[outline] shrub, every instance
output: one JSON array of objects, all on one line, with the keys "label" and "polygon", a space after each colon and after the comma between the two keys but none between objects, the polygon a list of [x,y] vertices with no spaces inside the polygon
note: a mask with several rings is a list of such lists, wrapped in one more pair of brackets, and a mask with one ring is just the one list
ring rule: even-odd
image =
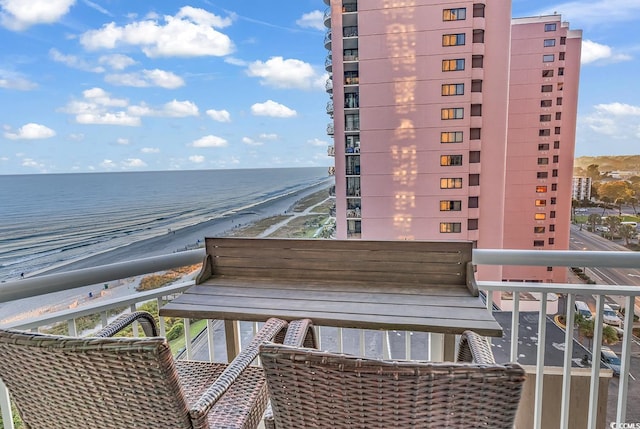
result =
[{"label": "shrub", "polygon": [[183,322],[177,322],[179,323],[175,323],[167,333],[166,337],[168,341],[172,341],[178,338],[183,335],[184,331],[184,326]]}]

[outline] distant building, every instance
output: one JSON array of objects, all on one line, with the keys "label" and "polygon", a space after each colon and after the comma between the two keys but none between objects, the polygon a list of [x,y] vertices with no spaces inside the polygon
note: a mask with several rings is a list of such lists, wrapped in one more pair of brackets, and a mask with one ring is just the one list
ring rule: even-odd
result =
[{"label": "distant building", "polygon": [[578,176],[573,176],[572,194],[572,198],[579,201],[591,199],[591,192],[592,180],[590,177]]}]

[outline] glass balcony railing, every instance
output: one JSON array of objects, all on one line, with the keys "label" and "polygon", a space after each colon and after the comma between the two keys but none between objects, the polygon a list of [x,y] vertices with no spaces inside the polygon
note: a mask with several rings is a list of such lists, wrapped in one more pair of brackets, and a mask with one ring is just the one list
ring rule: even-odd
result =
[{"label": "glass balcony railing", "polygon": [[334,111],[334,106],[332,101],[328,101],[330,102],[327,102],[326,109],[327,114],[332,115],[333,115]]},{"label": "glass balcony railing", "polygon": [[332,57],[330,53],[326,58],[325,61],[325,70],[329,72],[333,71],[332,70]]},{"label": "glass balcony railing", "polygon": [[333,145],[329,145],[327,150],[328,156],[333,157],[335,156],[335,146]]},{"label": "glass balcony railing", "polygon": [[327,125],[326,131],[328,135],[333,136],[334,134],[334,127],[333,123],[331,123]]},{"label": "glass balcony railing", "polygon": [[332,37],[332,33],[330,29],[329,29],[325,35],[324,39],[324,43],[325,49],[331,50]]},{"label": "glass balcony railing", "polygon": [[325,85],[325,89],[328,93],[332,93],[333,89],[333,82],[331,77],[330,77],[326,80]]},{"label": "glass balcony railing", "polygon": [[323,19],[324,25],[329,28],[331,28],[331,7],[329,7],[325,9]]}]

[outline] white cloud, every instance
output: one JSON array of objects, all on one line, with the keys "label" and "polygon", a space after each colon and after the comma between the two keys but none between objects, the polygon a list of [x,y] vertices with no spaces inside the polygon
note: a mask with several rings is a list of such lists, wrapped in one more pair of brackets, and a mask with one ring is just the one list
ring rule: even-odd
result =
[{"label": "white cloud", "polygon": [[324,89],[324,82],[326,78],[323,74],[318,72],[309,64],[303,61],[295,59],[285,59],[279,56],[271,58],[265,62],[260,61],[256,61],[250,64],[247,70],[247,74],[252,77],[259,77],[261,84],[278,88],[313,89]]},{"label": "white cloud", "polygon": [[111,54],[100,56],[99,60],[98,60],[100,64],[105,64],[114,70],[123,70],[128,67],[135,64],[137,62],[128,56],[121,54]]},{"label": "white cloud", "polygon": [[199,110],[196,104],[190,101],[181,101],[173,100],[173,101],[166,103],[160,108],[158,109],[150,107],[145,103],[128,107],[128,113],[134,116],[142,117],[143,116],[170,117],[178,117],[199,116]]},{"label": "white cloud", "polygon": [[69,134],[68,138],[73,141],[79,141],[77,142],[84,140],[85,136],[83,133],[71,133],[73,134]]},{"label": "white cloud", "polygon": [[9,158],[5,156],[1,156],[3,157],[0,157],[0,161],[1,161],[5,162],[9,160]]},{"label": "white cloud", "polygon": [[191,143],[190,146],[200,148],[222,147],[226,147],[228,144],[227,140],[217,136],[211,135],[207,135]]},{"label": "white cloud", "polygon": [[282,104],[275,102],[271,100],[267,100],[266,102],[262,103],[257,103],[251,106],[251,110],[254,115],[259,116],[265,116],[285,118],[293,117],[297,116],[297,112]]},{"label": "white cloud", "polygon": [[104,159],[100,164],[101,167],[108,169],[112,169],[117,167],[116,163],[113,161],[109,159]]},{"label": "white cloud", "polygon": [[152,70],[144,70],[136,72],[128,73],[110,74],[105,77],[105,81],[111,84],[120,86],[143,87],[148,87],[155,86],[170,89],[175,89],[184,86],[185,84],[184,80],[180,77],[171,72],[165,71],[158,69]]},{"label": "white cloud", "polygon": [[325,30],[324,21],[324,13],[319,10],[315,10],[311,12],[303,14],[301,18],[296,21],[296,24],[302,27],[308,28],[312,28],[323,31]]},{"label": "white cloud", "polygon": [[615,53],[610,46],[600,44],[586,39],[582,41],[581,64],[600,63],[612,63],[631,60],[631,56],[624,54]]},{"label": "white cloud", "polygon": [[144,20],[133,22],[121,27],[112,22],[105,25],[99,30],[91,30],[81,35],[80,42],[88,50],[104,49],[113,49],[117,47],[126,45],[139,47],[149,57],[169,57],[224,56],[233,52],[234,47],[230,38],[215,29],[229,26],[232,22],[231,18],[222,18],[203,9],[185,6],[174,16],[164,16],[164,23],[160,23],[156,17],[150,17]]},{"label": "white cloud", "polygon": [[315,146],[328,146],[328,143],[325,141],[317,138],[313,138],[315,139],[307,140],[308,145],[309,144]]},{"label": "white cloud", "polygon": [[122,166],[125,168],[137,168],[146,167],[147,165],[145,162],[140,159],[136,158],[130,158],[123,161],[122,162]]},{"label": "white cloud", "polygon": [[30,81],[17,73],[6,70],[0,69],[0,88],[19,90],[26,91],[35,89],[38,85]]},{"label": "white cloud", "polygon": [[259,141],[256,141],[248,137],[243,137],[242,140],[242,142],[248,145],[253,146],[259,146],[263,145],[263,143]]},{"label": "white cloud", "polygon": [[123,138],[119,138],[116,140],[116,144],[125,146],[130,144],[130,143],[129,139]]},{"label": "white cloud", "polygon": [[602,145],[606,143],[608,152],[613,155],[632,154],[637,152],[640,129],[639,125],[640,115],[640,106],[626,104],[617,102],[595,105],[592,112],[584,116],[579,117],[577,139],[578,143],[582,149],[595,153],[601,152]]},{"label": "white cloud", "polygon": [[274,133],[263,133],[259,135],[259,138],[265,140],[276,140],[278,139],[278,135]]},{"label": "white cloud", "polygon": [[128,115],[126,112],[120,111],[121,112],[93,113],[80,113],[76,115],[76,122],[82,124],[105,125],[136,126],[140,126],[141,122],[140,118]]},{"label": "white cloud", "polygon": [[28,123],[21,127],[15,132],[6,131],[4,134],[5,137],[12,140],[28,140],[43,139],[50,138],[56,135],[55,131],[43,125],[34,123]]},{"label": "white cloud", "polygon": [[83,91],[83,97],[88,100],[99,105],[111,107],[126,107],[128,104],[128,100],[120,98],[112,98],[109,93],[98,87],[95,87],[90,89]]},{"label": "white cloud", "polygon": [[230,113],[226,110],[217,110],[211,109],[206,111],[206,114],[214,120],[218,122],[231,122],[231,120]]},{"label": "white cloud", "polygon": [[563,18],[579,26],[595,24],[600,25],[607,23],[630,21],[636,19],[640,11],[640,2],[637,0],[597,0],[588,2],[582,1],[571,1],[554,5],[553,7],[541,11],[534,15],[545,15],[552,14],[556,12],[562,14]]},{"label": "white cloud", "polygon": [[86,124],[116,125],[127,126],[139,126],[141,122],[140,118],[129,114],[126,110],[111,110],[114,108],[123,108],[127,107],[129,103],[127,99],[114,98],[107,92],[100,88],[96,87],[83,91],[83,100],[71,100],[61,111],[74,115],[77,123]]},{"label": "white cloud", "polygon": [[141,152],[147,154],[151,154],[160,153],[160,149],[158,148],[145,147],[141,149]]},{"label": "white cloud", "polygon": [[95,73],[102,73],[105,71],[103,67],[98,66],[94,66],[82,59],[74,55],[67,55],[63,54],[55,48],[49,49],[49,56],[53,61],[65,64],[69,67],[72,68]]},{"label": "white cloud", "polygon": [[105,15],[110,16],[114,16],[113,14],[108,11],[108,10],[97,4],[88,0],[82,0],[86,5],[92,8]]},{"label": "white cloud", "polygon": [[193,155],[188,157],[189,161],[193,162],[194,163],[202,163],[205,161],[205,157],[201,155]]},{"label": "white cloud", "polygon": [[245,67],[243,66],[247,66],[250,64],[247,61],[243,60],[233,57],[225,57],[224,62],[229,64]]},{"label": "white cloud", "polygon": [[70,8],[75,4],[75,0],[0,0],[0,23],[7,28],[11,30],[21,31],[33,25],[53,23],[57,21],[69,12]]},{"label": "white cloud", "polygon": [[24,158],[22,161],[21,165],[25,167],[42,169],[46,166],[44,164],[36,161],[31,158]]}]

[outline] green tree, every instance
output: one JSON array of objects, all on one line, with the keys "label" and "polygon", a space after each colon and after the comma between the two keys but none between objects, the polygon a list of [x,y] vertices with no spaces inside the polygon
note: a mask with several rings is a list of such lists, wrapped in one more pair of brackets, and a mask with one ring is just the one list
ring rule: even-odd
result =
[{"label": "green tree", "polygon": [[605,226],[607,226],[609,230],[609,235],[611,240],[613,240],[614,236],[620,235],[619,234],[619,232],[622,220],[621,221],[621,217],[615,216],[608,216],[604,222]]},{"label": "green tree", "polygon": [[601,176],[601,174],[599,170],[599,165],[595,164],[590,164],[587,168],[587,173],[586,171],[587,176],[591,178],[593,182],[594,181],[600,180]]},{"label": "green tree", "polygon": [[588,216],[587,221],[590,224],[591,228],[591,232],[595,232],[596,230],[596,225],[600,225],[602,222],[602,218],[599,214],[593,213]]},{"label": "green tree", "polygon": [[630,245],[630,239],[631,239],[635,236],[636,232],[636,227],[635,229],[632,225],[626,224],[624,224],[619,226],[619,233],[621,237],[625,239],[626,246]]},{"label": "green tree", "polygon": [[609,202],[613,202],[619,209],[621,214],[621,205],[628,199],[634,196],[634,193],[629,183],[626,181],[618,180],[620,181],[614,181],[603,183],[599,186],[598,192],[601,200],[605,202],[605,196]]}]

